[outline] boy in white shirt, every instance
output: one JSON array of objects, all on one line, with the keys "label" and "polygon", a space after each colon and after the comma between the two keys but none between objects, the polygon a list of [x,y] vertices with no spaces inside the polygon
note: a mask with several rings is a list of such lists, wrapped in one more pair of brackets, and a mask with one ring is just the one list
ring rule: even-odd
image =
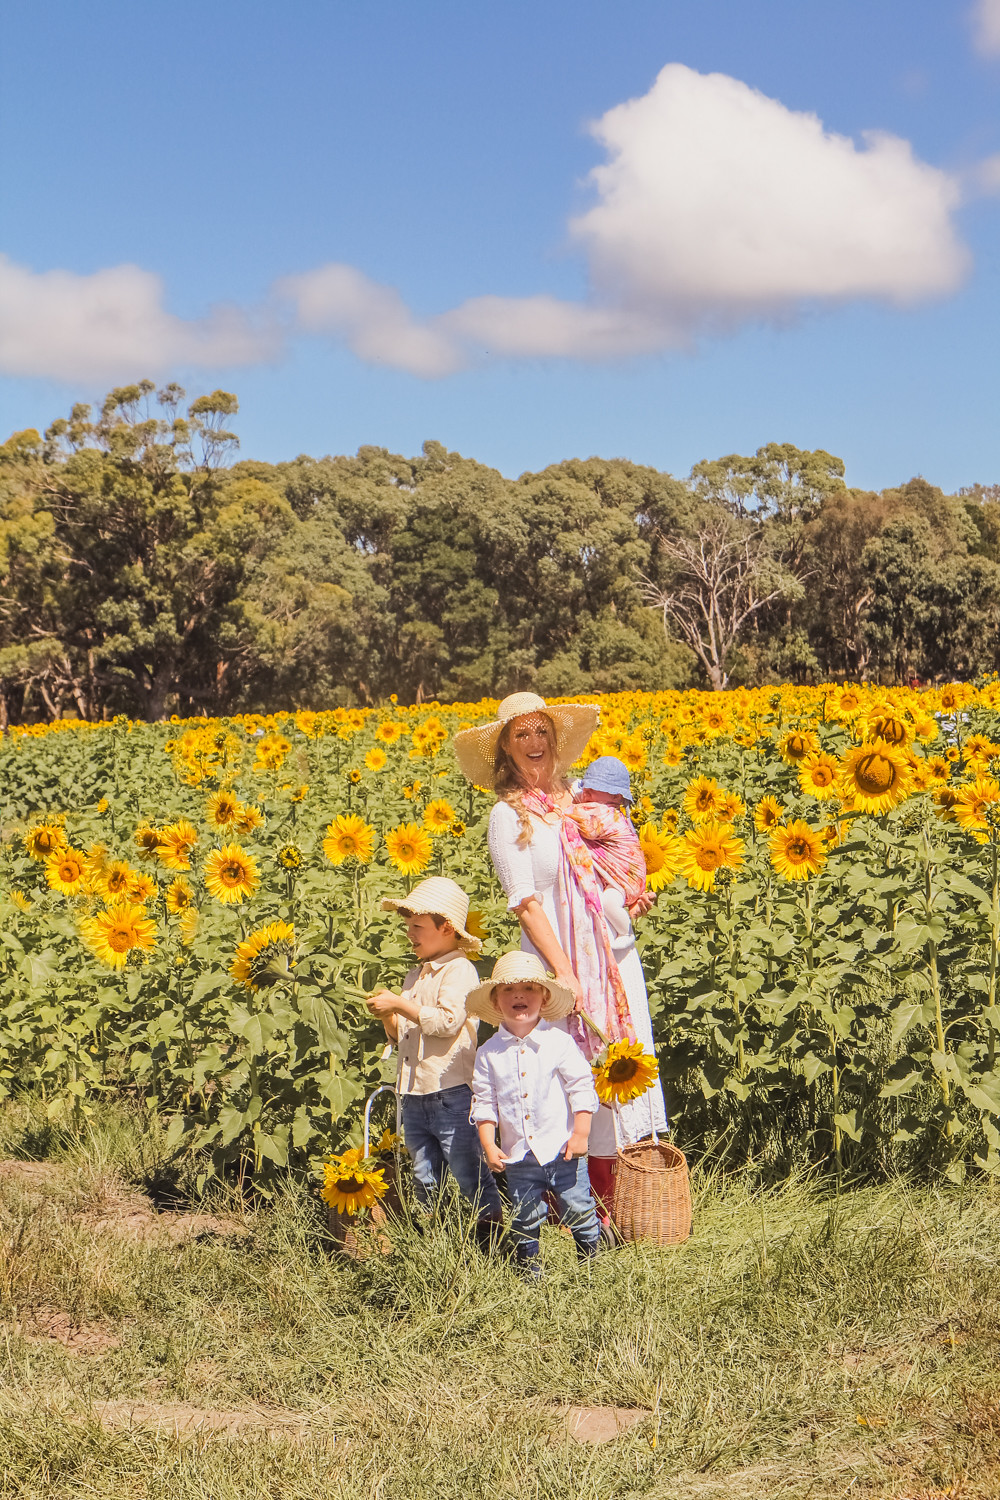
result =
[{"label": "boy in white shirt", "polygon": [[367,997],[368,1009],[382,1020],[387,1037],[399,1047],[397,1082],[405,1146],[412,1160],[415,1195],[423,1207],[433,1206],[450,1171],[464,1196],[475,1205],[483,1230],[503,1219],[498,1188],[486,1165],[475,1127],[470,1123],[471,1091],[478,1023],[467,1016],[466,995],[480,977],[466,954],[482,946],[467,930],[469,899],[455,881],[431,876],[414,887],[406,897],[383,899],[382,908],[396,911],[405,919],[408,939],[420,963],[408,972],[398,995],[384,988]]},{"label": "boy in white shirt", "polygon": [[590,1066],[569,1034],[551,1023],[569,1014],[574,1004],[572,992],[548,978],[538,957],[520,950],[500,957],[488,982],[471,991],[466,1000],[467,1012],[498,1025],[498,1032],[478,1048],[473,1077],[473,1121],[477,1124],[486,1162],[493,1172],[505,1171],[514,1210],[512,1229],[518,1268],[532,1279],[538,1276],[539,1231],[547,1216],[546,1194],[552,1194],[563,1222],[570,1228],[581,1260],[597,1255],[603,1238],[590,1188],[586,1159],[592,1117],[600,1108]]}]

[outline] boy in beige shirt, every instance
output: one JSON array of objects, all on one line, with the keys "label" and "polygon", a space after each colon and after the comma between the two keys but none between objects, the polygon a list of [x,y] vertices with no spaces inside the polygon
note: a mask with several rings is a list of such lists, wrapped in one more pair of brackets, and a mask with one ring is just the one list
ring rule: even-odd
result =
[{"label": "boy in beige shirt", "polygon": [[474,1204],[480,1221],[499,1222],[503,1216],[498,1189],[485,1161],[477,1129],[470,1120],[477,1023],[466,1015],[465,997],[480,979],[466,952],[482,946],[466,929],[469,899],[453,880],[434,876],[418,884],[405,898],[383,900],[382,909],[395,910],[405,918],[408,938],[420,963],[408,972],[398,996],[383,987],[367,998],[368,1009],[382,1020],[388,1038],[399,1045],[398,1083],[405,1145],[412,1160],[416,1198],[426,1207],[435,1203],[449,1169],[464,1196]]}]

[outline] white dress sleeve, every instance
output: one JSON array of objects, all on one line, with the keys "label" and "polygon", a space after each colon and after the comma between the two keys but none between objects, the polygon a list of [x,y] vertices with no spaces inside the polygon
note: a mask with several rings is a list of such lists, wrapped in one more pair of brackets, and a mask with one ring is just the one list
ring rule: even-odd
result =
[{"label": "white dress sleeve", "polygon": [[520,820],[515,809],[501,800],[493,807],[489,821],[487,840],[490,854],[496,873],[508,897],[508,909],[513,910],[530,897],[540,900],[536,887],[530,845],[519,844]]}]

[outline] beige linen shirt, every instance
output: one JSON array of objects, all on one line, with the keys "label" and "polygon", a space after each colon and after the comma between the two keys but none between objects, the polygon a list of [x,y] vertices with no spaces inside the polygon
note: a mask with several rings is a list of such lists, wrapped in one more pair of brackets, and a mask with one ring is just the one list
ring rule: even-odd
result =
[{"label": "beige linen shirt", "polygon": [[462,951],[455,950],[409,970],[400,993],[419,1005],[419,1022],[415,1023],[402,1015],[396,1015],[399,1055],[397,1086],[401,1094],[428,1094],[459,1085],[471,1085],[475,1061],[478,1022],[465,1014],[466,995],[481,982],[475,967]]}]

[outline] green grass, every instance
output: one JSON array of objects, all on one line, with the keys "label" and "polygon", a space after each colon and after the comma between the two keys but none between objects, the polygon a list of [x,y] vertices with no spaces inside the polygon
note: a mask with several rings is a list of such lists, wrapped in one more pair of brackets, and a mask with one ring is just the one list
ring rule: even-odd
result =
[{"label": "green grass", "polygon": [[[900,1183],[825,1196],[804,1180],[761,1194],[742,1180],[696,1180],[696,1236],[676,1250],[624,1249],[581,1272],[566,1236],[545,1232],[546,1282],[530,1288],[464,1244],[458,1215],[422,1234],[406,1223],[392,1229],[393,1252],[353,1261],[332,1253],[318,1203],[298,1187],[253,1212],[218,1198],[207,1209],[246,1231],[173,1242],[148,1222],[139,1238],[125,1235],[132,1184],[160,1180],[163,1150],[154,1128],[109,1109],[81,1139],[52,1130],[29,1108],[10,1106],[0,1113],[0,1158],[48,1155],[50,1170],[0,1177],[0,1494],[26,1497],[166,1497],[440,1500],[654,1497],[911,1497],[1000,1495],[1000,1305],[1000,1195],[990,1188],[914,1189]],[[602,1446],[573,1442],[560,1409],[566,1405],[634,1407],[645,1413],[636,1426]],[[178,1405],[223,1413],[266,1407],[287,1430],[173,1433],[168,1418]],[[146,1404],[131,1427],[102,1423],[105,1402]]]}]

